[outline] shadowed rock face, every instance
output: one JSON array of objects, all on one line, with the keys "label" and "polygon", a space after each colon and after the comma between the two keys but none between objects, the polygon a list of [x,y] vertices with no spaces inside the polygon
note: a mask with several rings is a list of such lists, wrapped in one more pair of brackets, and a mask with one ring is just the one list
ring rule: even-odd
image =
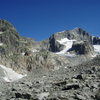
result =
[{"label": "shadowed rock face", "polygon": [[98,37],[93,37],[93,44],[95,45],[99,44],[100,46],[100,38]]},{"label": "shadowed rock face", "polygon": [[89,54],[93,55],[94,54],[94,50],[92,46],[93,45],[86,41],[82,41],[74,43],[71,49],[71,50],[68,51],[73,51],[77,54],[82,55],[89,55]]},{"label": "shadowed rock face", "polygon": [[59,51],[63,50],[64,46],[57,42],[55,36],[56,35],[52,35],[49,39],[49,51],[55,52],[59,52]]}]

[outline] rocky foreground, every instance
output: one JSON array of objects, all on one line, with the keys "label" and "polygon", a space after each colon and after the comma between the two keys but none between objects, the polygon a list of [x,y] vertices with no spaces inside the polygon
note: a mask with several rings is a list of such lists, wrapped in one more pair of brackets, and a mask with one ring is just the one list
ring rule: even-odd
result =
[{"label": "rocky foreground", "polygon": [[0,20],[0,100],[100,100],[100,48],[99,50],[100,44],[100,38],[89,35],[89,33],[85,31],[80,28],[78,28],[71,30],[67,30],[62,32],[58,32],[54,34],[47,39],[39,42],[33,40],[29,38],[21,37],[13,26],[8,22],[4,20]]},{"label": "rocky foreground", "polygon": [[64,68],[62,68],[56,71],[50,72],[49,71],[47,72],[39,70],[35,72],[35,71],[31,73],[26,77],[18,81],[10,83],[1,82],[0,85],[0,91],[1,89],[0,96],[0,100],[100,100],[100,62],[100,56],[97,57],[93,59],[93,60],[80,65],[71,67],[72,66],[68,66]]}]

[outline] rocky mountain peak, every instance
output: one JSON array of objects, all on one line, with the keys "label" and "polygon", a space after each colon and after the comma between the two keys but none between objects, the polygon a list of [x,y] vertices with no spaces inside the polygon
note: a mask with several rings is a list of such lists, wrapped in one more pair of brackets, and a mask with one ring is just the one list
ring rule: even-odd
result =
[{"label": "rocky mountain peak", "polygon": [[[5,54],[3,55],[19,54],[19,56],[22,52],[23,54],[27,52],[25,51],[29,52],[33,50],[34,52],[33,47],[41,47],[40,46],[38,42],[37,44],[34,40],[33,42],[31,38],[27,38],[20,36],[12,24],[5,20],[2,20],[1,18],[0,23],[0,55],[1,55]],[[34,46],[33,45],[34,42]]]},{"label": "rocky mountain peak", "polygon": [[92,38],[90,34],[83,29],[78,27],[79,28],[76,28],[71,30],[67,30],[59,32],[54,33],[51,37],[55,37],[53,38],[60,40],[58,39],[66,38],[70,39],[71,41],[71,39],[82,40],[90,41],[91,43],[92,39]]},{"label": "rocky mountain peak", "polygon": [[[74,41],[86,41],[89,42],[89,44],[92,44],[93,41],[92,41],[92,36],[89,33],[84,30],[83,29],[78,27],[78,28],[72,29],[72,30],[66,30],[61,32],[57,32],[55,33],[49,38],[49,50],[53,52],[58,52],[64,49],[63,48],[65,48],[64,44],[65,45],[65,43],[64,43],[63,45],[59,43],[58,41],[60,41],[60,40],[65,40],[65,39],[68,39],[68,41],[66,40],[66,42],[70,43],[68,41],[70,41],[71,44],[74,44],[71,41],[75,42]],[[67,43],[66,43],[66,46],[67,46]],[[73,40],[75,40],[73,41]],[[70,45],[70,44],[69,44]],[[91,46],[92,46],[92,45]],[[78,48],[77,48],[78,49]]]},{"label": "rocky mountain peak", "polygon": [[77,27],[72,30],[82,31],[86,31],[84,29],[80,27]]},{"label": "rocky mountain peak", "polygon": [[12,24],[5,20],[0,20],[0,54],[9,54],[9,52],[10,52],[16,51],[16,48],[14,47],[18,46],[18,42],[17,42],[20,38],[19,34],[17,33],[15,28],[14,28]]},{"label": "rocky mountain peak", "polygon": [[10,30],[16,31],[16,30],[11,23],[5,20],[1,19],[0,22],[0,32],[4,32]]},{"label": "rocky mountain peak", "polygon": [[79,31],[84,30],[82,28],[78,27],[74,28],[73,30]]}]

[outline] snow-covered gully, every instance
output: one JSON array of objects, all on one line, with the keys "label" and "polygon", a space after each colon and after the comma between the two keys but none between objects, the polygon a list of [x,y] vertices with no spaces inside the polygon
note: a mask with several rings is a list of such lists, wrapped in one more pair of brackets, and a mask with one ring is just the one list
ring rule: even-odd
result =
[{"label": "snow-covered gully", "polygon": [[65,54],[67,52],[66,56],[67,55],[70,56],[72,55],[66,51],[68,51],[71,47],[72,49],[73,42],[77,40],[69,40],[68,38],[64,38],[60,40],[56,40],[61,44],[65,46],[65,47],[62,51],[55,53],[58,54]]}]

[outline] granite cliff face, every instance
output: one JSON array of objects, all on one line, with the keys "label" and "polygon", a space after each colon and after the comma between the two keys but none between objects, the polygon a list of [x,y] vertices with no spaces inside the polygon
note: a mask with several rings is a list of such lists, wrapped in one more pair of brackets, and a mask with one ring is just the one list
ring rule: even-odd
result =
[{"label": "granite cliff face", "polygon": [[91,36],[89,33],[80,28],[76,28],[72,30],[66,30],[61,32],[57,32],[52,35],[47,39],[42,41],[34,41],[30,38],[26,38],[19,35],[19,34],[13,26],[13,25],[8,22],[4,20],[0,20],[0,100],[99,100],[100,98],[99,90],[100,88],[100,74],[99,76],[100,70],[100,38]]},{"label": "granite cliff face", "polygon": [[100,37],[93,37],[93,42],[94,46],[95,44],[99,44],[100,46]]},{"label": "granite cliff face", "polygon": [[69,50],[70,52],[73,51],[77,54],[80,55],[94,55],[94,49],[92,45],[92,44],[87,41],[81,41],[77,42],[73,44],[71,49]]}]

